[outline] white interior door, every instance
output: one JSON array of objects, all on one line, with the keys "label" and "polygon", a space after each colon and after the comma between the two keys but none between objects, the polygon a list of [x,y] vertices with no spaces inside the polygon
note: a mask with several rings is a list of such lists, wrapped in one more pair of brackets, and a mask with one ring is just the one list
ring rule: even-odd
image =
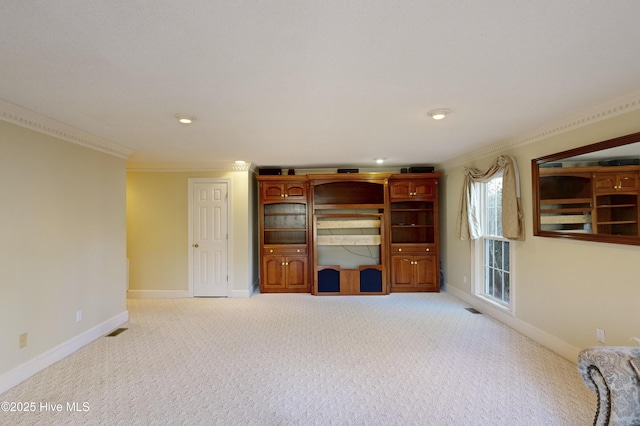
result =
[{"label": "white interior door", "polygon": [[193,297],[203,297],[228,296],[228,182],[193,182],[192,204],[192,268]]}]

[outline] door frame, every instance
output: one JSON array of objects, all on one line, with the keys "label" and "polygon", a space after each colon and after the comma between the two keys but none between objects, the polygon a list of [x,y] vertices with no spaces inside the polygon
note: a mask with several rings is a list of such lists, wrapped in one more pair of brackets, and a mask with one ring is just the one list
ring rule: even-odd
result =
[{"label": "door frame", "polygon": [[193,190],[196,183],[225,183],[227,187],[227,279],[226,297],[230,297],[232,292],[233,284],[233,256],[231,255],[233,252],[232,217],[232,180],[227,178],[188,178],[188,244],[187,248],[188,252],[188,296],[194,298],[193,281],[193,225]]}]

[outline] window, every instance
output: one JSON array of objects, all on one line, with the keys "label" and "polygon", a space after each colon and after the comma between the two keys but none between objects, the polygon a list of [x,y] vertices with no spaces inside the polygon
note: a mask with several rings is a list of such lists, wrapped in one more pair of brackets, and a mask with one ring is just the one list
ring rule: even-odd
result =
[{"label": "window", "polygon": [[513,308],[511,301],[513,290],[511,276],[512,263],[511,258],[512,253],[510,241],[503,237],[502,228],[502,175],[500,174],[485,183],[479,183],[480,205],[482,235],[475,242],[475,269],[476,273],[475,290],[477,295],[512,312]]}]

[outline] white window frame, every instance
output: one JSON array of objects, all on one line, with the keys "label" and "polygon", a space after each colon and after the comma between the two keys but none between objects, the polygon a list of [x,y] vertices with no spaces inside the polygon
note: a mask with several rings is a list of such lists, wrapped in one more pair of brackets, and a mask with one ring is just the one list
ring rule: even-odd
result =
[{"label": "white window frame", "polygon": [[[500,236],[484,236],[484,235],[472,241],[472,289],[474,296],[493,307],[510,314],[515,317],[515,295],[516,289],[514,277],[515,264],[514,263],[514,254],[515,248],[513,242]],[[484,289],[485,279],[484,275],[485,273],[484,263],[485,255],[485,243],[488,239],[509,242],[509,303],[505,303],[485,293]],[[481,208],[479,209],[483,232],[484,233],[486,225],[486,183],[473,183],[476,187]],[[502,177],[500,175],[493,178]]]}]

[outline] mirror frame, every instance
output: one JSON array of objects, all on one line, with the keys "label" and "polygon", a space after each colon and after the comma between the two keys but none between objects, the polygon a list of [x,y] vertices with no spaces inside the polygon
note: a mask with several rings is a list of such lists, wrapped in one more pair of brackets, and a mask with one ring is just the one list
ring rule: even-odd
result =
[{"label": "mirror frame", "polygon": [[541,164],[554,162],[571,157],[608,149],[635,143],[640,143],[640,132],[631,134],[552,154],[542,157],[532,159],[531,165],[532,177],[533,201],[533,218],[534,236],[571,239],[589,241],[608,243],[634,245],[640,245],[640,236],[633,236],[602,234],[575,233],[559,231],[546,231],[541,229],[540,210],[540,177],[539,168]]}]

